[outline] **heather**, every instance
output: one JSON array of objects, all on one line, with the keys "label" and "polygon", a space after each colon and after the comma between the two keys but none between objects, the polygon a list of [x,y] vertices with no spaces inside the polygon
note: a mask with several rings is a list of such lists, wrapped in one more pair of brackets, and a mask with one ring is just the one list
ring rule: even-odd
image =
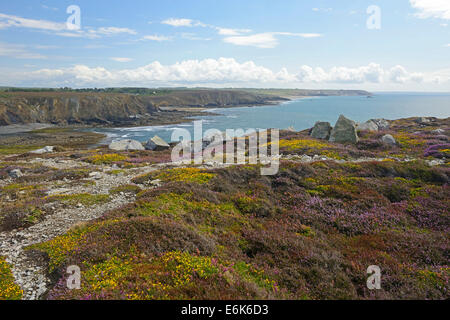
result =
[{"label": "heather", "polygon": [[[422,162],[370,162],[353,165],[322,161],[309,164],[287,161],[282,163],[280,174],[273,177],[262,177],[255,166],[239,166],[207,171],[214,177],[207,181],[167,181],[163,186],[139,192],[136,202],[107,214],[87,227],[82,233],[75,231],[37,247],[48,253],[55,273],[60,275],[59,281],[47,297],[54,299],[216,299],[278,298],[301,299],[369,299],[377,298],[398,299],[448,299],[448,227],[449,169],[445,167],[430,167]],[[72,264],[82,266],[84,286],[78,292],[65,289],[64,267]],[[365,287],[365,269],[372,264],[380,265],[383,271],[383,289],[373,293]]]},{"label": "heather", "polygon": [[[448,135],[432,132],[434,128],[448,126],[448,120],[436,120],[432,126],[419,126],[412,118],[392,121],[389,128],[381,132],[360,132],[359,143],[346,145],[310,138],[307,132],[280,131],[281,164],[277,175],[261,176],[261,165],[201,166],[192,165],[174,166],[165,164],[170,161],[170,151],[113,152],[102,147],[91,150],[63,151],[43,156],[44,160],[25,154],[5,158],[0,164],[0,173],[6,176],[11,169],[19,168],[25,175],[0,186],[2,229],[8,231],[19,228],[25,230],[52,216],[58,210],[91,212],[103,208],[97,215],[27,248],[27,254],[38,254],[45,258],[47,275],[53,281],[43,298],[52,299],[297,299],[449,299],[449,196]],[[382,269],[382,290],[368,290],[366,268],[376,264]],[[81,290],[68,290],[66,267],[77,264],[81,270]],[[398,141],[395,145],[386,145],[379,140],[388,132]]]}]

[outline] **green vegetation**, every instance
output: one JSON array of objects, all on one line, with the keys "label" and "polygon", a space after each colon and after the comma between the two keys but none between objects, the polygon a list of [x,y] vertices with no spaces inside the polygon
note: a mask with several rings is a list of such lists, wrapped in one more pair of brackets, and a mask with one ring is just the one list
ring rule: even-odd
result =
[{"label": "green vegetation", "polygon": [[19,286],[14,282],[14,277],[11,271],[10,266],[5,260],[4,257],[0,257],[0,300],[21,300],[23,293]]},{"label": "green vegetation", "polygon": [[81,204],[87,206],[91,206],[100,204],[105,203],[109,200],[109,196],[101,194],[97,195],[87,194],[72,194],[68,195],[55,195],[47,197],[47,202],[52,202],[59,201],[70,205],[74,205]]}]

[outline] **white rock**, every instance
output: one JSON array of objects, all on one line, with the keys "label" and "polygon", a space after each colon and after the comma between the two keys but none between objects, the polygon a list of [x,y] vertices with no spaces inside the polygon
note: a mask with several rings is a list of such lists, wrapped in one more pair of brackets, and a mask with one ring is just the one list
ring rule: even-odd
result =
[{"label": "white rock", "polygon": [[48,146],[44,147],[44,148],[32,151],[30,151],[30,153],[35,154],[41,154],[50,153],[54,152],[54,146]]},{"label": "white rock", "polygon": [[302,155],[304,156],[301,156],[300,160],[303,162],[310,162],[314,159],[313,158],[307,155]]},{"label": "white rock", "polygon": [[158,136],[154,136],[153,138],[149,140],[145,146],[146,151],[147,150],[158,151],[170,149],[170,145],[168,143]]},{"label": "white rock", "polygon": [[379,129],[378,125],[372,120],[370,120],[366,122],[361,124],[358,124],[357,129],[359,131],[364,131],[377,132]]},{"label": "white rock", "polygon": [[388,129],[390,126],[389,122],[385,119],[371,119],[370,121],[374,122],[378,127],[379,131],[380,130]]},{"label": "white rock", "polygon": [[150,185],[157,186],[157,187],[161,186],[161,182],[163,182],[159,179],[157,179],[152,181],[151,180]]},{"label": "white rock", "polygon": [[112,142],[109,146],[109,149],[117,151],[129,151],[138,150],[142,151],[145,150],[141,143],[135,140],[119,140],[121,141],[116,141]]},{"label": "white rock", "polygon": [[89,172],[89,177],[96,179],[97,179],[97,180],[102,178],[102,176],[100,172],[91,172],[90,174]]},{"label": "white rock", "polygon": [[14,169],[9,172],[9,176],[12,178],[19,178],[23,176],[23,174],[20,169]]},{"label": "white rock", "polygon": [[392,135],[388,134],[386,135],[384,135],[381,140],[382,140],[382,142],[387,144],[390,145],[396,145],[396,143],[397,143],[395,139]]}]

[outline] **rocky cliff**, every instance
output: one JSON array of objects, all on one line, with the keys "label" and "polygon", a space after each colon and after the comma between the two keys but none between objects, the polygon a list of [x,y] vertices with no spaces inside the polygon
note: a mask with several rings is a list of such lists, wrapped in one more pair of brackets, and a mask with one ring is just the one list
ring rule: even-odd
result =
[{"label": "rocky cliff", "polygon": [[127,120],[138,115],[150,114],[158,111],[157,107],[153,106],[151,102],[139,96],[116,94],[89,94],[67,93],[15,93],[11,94],[7,94],[5,98],[0,98],[0,125],[4,125],[20,123],[28,123],[39,122],[44,123],[67,124],[111,123],[120,122]]},{"label": "rocky cliff", "polygon": [[70,92],[10,92],[0,95],[0,125],[31,123],[78,124],[128,124],[142,121],[142,119],[151,119],[162,113],[158,107],[163,106],[190,107],[218,107],[266,104],[282,98],[266,95],[235,91],[219,90],[183,90],[157,96],[90,92],[86,93]]}]

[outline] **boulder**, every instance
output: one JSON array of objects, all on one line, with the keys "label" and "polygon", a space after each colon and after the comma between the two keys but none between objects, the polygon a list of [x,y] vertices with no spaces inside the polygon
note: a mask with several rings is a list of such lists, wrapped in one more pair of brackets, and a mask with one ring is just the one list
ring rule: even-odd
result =
[{"label": "boulder", "polygon": [[358,131],[362,131],[377,132],[379,129],[378,125],[372,120],[370,120],[364,123],[360,124],[357,125],[357,129]]},{"label": "boulder", "polygon": [[35,154],[41,154],[50,153],[54,152],[54,148],[56,147],[53,146],[48,146],[44,147],[44,148],[32,151],[30,151],[30,153]]},{"label": "boulder", "polygon": [[437,129],[432,131],[431,132],[435,134],[440,134],[438,135],[443,134],[446,133],[444,132],[446,131],[440,128]]},{"label": "boulder", "polygon": [[119,140],[121,141],[116,141],[112,142],[109,146],[109,149],[117,151],[122,151],[145,150],[141,143],[135,140]]},{"label": "boulder", "polygon": [[345,143],[357,143],[359,140],[357,133],[356,127],[356,123],[342,115],[341,115],[336,123],[335,127],[331,131],[329,142]]},{"label": "boulder", "polygon": [[431,123],[431,122],[430,118],[422,117],[418,117],[420,118],[415,119],[415,122],[421,125],[427,125]]},{"label": "boulder", "polygon": [[310,136],[316,139],[320,139],[327,140],[330,138],[330,133],[331,135],[332,128],[329,122],[316,122],[311,132]]},{"label": "boulder", "polygon": [[397,143],[395,139],[392,135],[388,134],[386,135],[384,135],[381,139],[383,143],[390,145],[396,145],[396,143]]},{"label": "boulder", "polygon": [[153,138],[149,140],[145,146],[145,149],[155,151],[160,151],[170,149],[170,145],[168,143],[158,136],[154,136]]},{"label": "boulder", "polygon": [[374,122],[377,126],[379,131],[380,130],[384,130],[389,128],[390,126],[388,120],[384,119],[372,119],[368,121],[370,121]]},{"label": "boulder", "polygon": [[10,171],[8,172],[10,173],[8,173],[10,177],[15,179],[18,178],[22,177],[23,175],[23,174],[20,169],[14,169]]}]

